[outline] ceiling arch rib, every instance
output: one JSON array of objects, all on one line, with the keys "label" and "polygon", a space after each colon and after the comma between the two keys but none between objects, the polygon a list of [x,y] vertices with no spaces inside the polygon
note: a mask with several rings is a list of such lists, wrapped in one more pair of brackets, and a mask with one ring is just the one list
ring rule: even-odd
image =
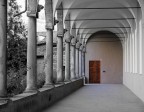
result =
[{"label": "ceiling arch rib", "polygon": [[[105,29],[110,30],[107,28],[100,28],[92,29],[94,28],[91,29],[87,29],[89,26],[91,28],[91,25],[98,26],[102,26],[101,23],[94,23],[96,24],[88,22],[87,21],[87,25],[86,23],[79,27],[80,29],[79,29],[81,34],[85,32],[88,33],[92,32],[95,33],[96,31]],[[125,32],[129,32],[129,28],[124,29],[126,28],[124,28],[126,23],[123,24],[119,22],[118,22],[114,23],[114,24],[118,23],[117,24],[117,26],[114,26],[119,28],[109,28],[112,30],[110,31],[114,33],[118,33],[121,32],[119,33]],[[111,26],[111,23],[107,23],[109,22],[105,23],[102,24],[105,24],[107,26]],[[119,26],[123,27],[121,28],[117,27]],[[86,27],[86,29],[81,29],[82,28],[83,28]],[[87,26],[84,26],[85,25]],[[127,24],[127,26],[128,26],[128,25]]]},{"label": "ceiling arch rib", "polygon": [[[106,29],[106,30],[114,33],[119,37],[126,37],[126,36],[128,33],[128,31],[124,31],[123,29],[117,30],[119,29]],[[88,36],[89,36],[94,33],[103,29],[98,29],[97,30],[89,31],[84,31],[89,33],[87,33],[86,34],[86,35],[89,34]],[[88,32],[92,32],[90,33]]]},{"label": "ceiling arch rib", "polygon": [[[122,30],[124,29],[119,29],[121,30],[121,34],[119,31],[115,30],[106,29],[104,30],[109,31],[113,33],[119,37],[119,38],[123,40],[125,38],[127,38],[127,34],[129,33],[126,32]],[[87,35],[86,39],[87,38],[88,38],[92,35]],[[101,29],[99,30],[96,31],[96,32],[101,31],[103,30]],[[94,33],[95,33],[95,32],[94,32]]]},{"label": "ceiling arch rib", "polygon": [[[68,8],[79,7],[79,6],[84,7],[95,7],[99,8],[102,7],[100,8],[105,7],[105,8],[108,7],[123,7],[126,5],[122,4],[124,5],[120,5],[123,3],[119,4],[121,3],[116,3],[119,1],[113,0],[106,1],[102,0],[98,1],[100,0],[95,1],[97,0],[84,0],[80,2],[74,2],[72,6],[71,4],[71,7]],[[70,9],[69,11],[71,11]],[[87,2],[84,2],[85,1]]]},{"label": "ceiling arch rib", "polygon": [[[109,31],[116,34],[122,41],[124,38],[127,38],[128,31],[126,31],[124,29],[119,29],[119,30],[116,29],[105,29],[106,31]],[[90,34],[87,34],[83,36],[84,39],[82,41],[83,43],[88,40],[84,38],[89,38],[93,34],[97,32],[102,31],[103,29],[97,29],[97,30],[93,30],[93,31],[87,31],[87,32],[94,32]],[[119,31],[120,30],[120,31]],[[86,32],[86,31],[85,32]]]},{"label": "ceiling arch rib", "polygon": [[[80,22],[78,22],[79,26],[81,26],[79,25],[83,23],[84,25],[85,21],[84,21]],[[95,21],[93,22],[92,20],[92,24],[93,23],[99,22],[98,23],[100,22],[103,23],[103,21]],[[125,21],[127,21],[130,23],[134,23],[131,21],[131,22],[128,20]],[[89,14],[88,17],[90,17]],[[124,20],[122,21],[120,22],[123,22]],[[108,22],[110,21],[105,21]],[[110,13],[109,15],[111,15]],[[89,20],[88,22],[90,22]],[[83,17],[82,16],[82,18],[83,18]],[[113,21],[112,20],[112,22],[113,22]],[[111,22],[111,24],[112,24],[112,23]],[[130,24],[130,26],[131,26],[131,25]]]},{"label": "ceiling arch rib", "polygon": [[[107,1],[103,0],[81,0],[83,1],[79,0],[53,0],[53,9],[55,14],[56,9],[57,9],[61,2],[63,2],[64,6],[64,8],[70,8],[78,6],[78,7],[83,5],[82,4],[82,3],[86,4],[87,7],[89,4],[93,4],[95,3],[98,4],[99,8],[100,7],[104,7],[105,4],[107,8],[108,4],[106,3],[109,2],[111,7],[118,7],[122,6],[129,7],[127,6],[134,7],[140,7],[139,2],[142,2],[139,0],[119,0],[121,1],[115,0],[111,0]],[[65,13],[64,13],[65,17],[67,13],[69,11],[71,10],[68,10],[64,12],[67,12]],[[114,6],[114,2],[116,4],[117,3],[118,5],[117,6],[115,5]],[[97,3],[101,3],[103,5],[100,5]],[[129,9],[133,12],[133,10],[134,10],[136,9],[131,10],[133,9]],[[137,4],[137,6],[134,5]]]},{"label": "ceiling arch rib", "polygon": [[[87,28],[89,27],[92,28],[92,27],[96,27],[99,26],[99,27],[105,27],[106,25],[107,27],[118,27],[118,26],[123,25],[122,27],[133,27],[130,25],[130,23],[126,22],[125,20],[124,22],[120,22],[120,21],[107,22],[107,21],[99,22],[98,20],[97,22],[93,22],[93,21],[81,22],[80,24],[79,23],[77,24],[77,28],[83,28],[84,27]],[[91,27],[91,26],[93,26]]]},{"label": "ceiling arch rib", "polygon": [[[82,43],[85,45],[86,45],[89,39],[89,37],[87,38],[85,38]],[[119,40],[116,40],[121,42],[121,45],[123,45],[123,41],[124,43],[123,38],[119,38]],[[93,34],[95,34],[99,32],[102,32],[106,30],[100,30],[102,31],[98,31]],[[113,40],[108,40],[111,42],[113,42]],[[117,39],[119,37],[116,35]],[[107,31],[105,32],[109,32],[111,31]],[[91,34],[90,38],[92,36]],[[111,32],[112,33],[113,35],[113,32]],[[124,39],[126,39],[125,37]],[[114,40],[114,42],[115,42],[115,41]],[[115,35],[115,34],[114,34],[114,35]]]}]

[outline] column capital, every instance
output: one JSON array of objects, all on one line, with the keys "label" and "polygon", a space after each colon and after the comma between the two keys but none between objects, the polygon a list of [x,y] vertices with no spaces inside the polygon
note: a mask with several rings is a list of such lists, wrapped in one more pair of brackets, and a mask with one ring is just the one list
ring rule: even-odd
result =
[{"label": "column capital", "polygon": [[48,26],[50,25],[45,25],[45,29],[48,30],[54,30],[54,26],[50,27]]},{"label": "column capital", "polygon": [[79,42],[76,43],[76,48],[79,49],[82,44]]},{"label": "column capital", "polygon": [[65,39],[66,44],[67,43],[71,43],[71,40],[68,38],[69,39]]},{"label": "column capital", "polygon": [[83,47],[82,43],[79,49],[81,51],[83,51],[84,45]]},{"label": "column capital", "polygon": [[63,35],[57,35],[57,38],[63,38]]},{"label": "column capital", "polygon": [[83,53],[86,53],[86,48],[87,47],[83,46],[83,51],[82,49]]},{"label": "column capital", "polygon": [[[65,42],[67,43],[71,43],[73,36],[70,35],[69,37],[65,38]],[[69,30],[66,32],[69,33]]]},{"label": "column capital", "polygon": [[71,46],[75,46],[76,44],[75,43],[71,43]]},{"label": "column capital", "polygon": [[54,22],[53,13],[53,9],[52,0],[45,0],[45,14],[46,26],[45,27],[47,30],[54,29]]},{"label": "column capital", "polygon": [[72,35],[70,35],[71,40],[72,38],[76,38]]},{"label": "column capital", "polygon": [[[36,1],[28,0],[28,5],[27,16],[29,17],[38,18],[39,15],[38,14],[44,7],[44,6],[37,4],[39,3],[35,0]],[[34,7],[31,7],[32,6]]]},{"label": "column capital", "polygon": [[38,17],[38,13],[34,11],[27,11],[27,16],[29,17],[33,17],[37,18]]},{"label": "column capital", "polygon": [[57,37],[64,37],[64,34],[69,31],[67,29],[63,29],[63,33],[59,33],[58,32]]},{"label": "column capital", "polygon": [[36,0],[28,0],[28,4],[27,15],[29,17],[33,17],[37,18],[38,16],[38,1]]},{"label": "column capital", "polygon": [[76,45],[76,40],[73,35],[73,38],[71,40],[71,45],[74,46]]},{"label": "column capital", "polygon": [[[64,32],[63,19],[63,10],[57,10],[57,18],[59,22],[58,21],[57,28],[57,33],[58,37],[63,37],[64,36]],[[61,3],[59,7],[59,8],[63,9],[63,4]]]}]

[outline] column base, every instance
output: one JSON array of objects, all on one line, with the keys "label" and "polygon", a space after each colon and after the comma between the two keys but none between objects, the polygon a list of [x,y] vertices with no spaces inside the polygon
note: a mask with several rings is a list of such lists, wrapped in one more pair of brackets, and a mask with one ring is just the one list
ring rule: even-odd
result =
[{"label": "column base", "polygon": [[84,84],[86,84],[86,76],[83,76]]},{"label": "column base", "polygon": [[5,104],[9,102],[11,100],[8,98],[4,97],[0,97],[0,104]]},{"label": "column base", "polygon": [[81,78],[83,78],[83,76],[78,77]]},{"label": "column base", "polygon": [[45,88],[54,88],[55,87],[54,84],[46,84],[42,87]]},{"label": "column base", "polygon": [[78,74],[76,74],[76,78],[79,79],[80,77],[80,75]]},{"label": "column base", "polygon": [[72,78],[71,81],[74,81],[78,78],[74,77],[76,78]]},{"label": "column base", "polygon": [[71,80],[70,79],[66,79],[66,80],[63,81],[65,82],[71,82]]},{"label": "column base", "polygon": [[56,84],[64,84],[64,80],[63,82],[56,82]]},{"label": "column base", "polygon": [[64,78],[57,78],[56,82],[54,83],[57,85],[65,84],[64,83]]},{"label": "column base", "polygon": [[22,93],[38,93],[39,91],[35,88],[33,89],[27,89]]},{"label": "column base", "polygon": [[3,97],[1,96],[0,95],[0,100],[8,100],[10,98],[7,96]]},{"label": "column base", "polygon": [[5,95],[0,95],[0,99],[3,99],[4,97],[4,99],[8,97],[7,94],[3,94]]},{"label": "column base", "polygon": [[71,81],[74,80],[78,79],[76,78],[78,77],[74,76],[70,78]]},{"label": "column base", "polygon": [[84,75],[81,77],[86,78],[86,76]]},{"label": "column base", "polygon": [[55,87],[64,85],[66,83],[62,82],[56,82]]}]

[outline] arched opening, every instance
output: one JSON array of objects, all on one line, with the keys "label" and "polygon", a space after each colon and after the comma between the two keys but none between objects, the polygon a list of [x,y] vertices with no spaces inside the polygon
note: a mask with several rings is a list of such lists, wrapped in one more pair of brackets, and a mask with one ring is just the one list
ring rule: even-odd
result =
[{"label": "arched opening", "polygon": [[88,40],[86,46],[86,72],[87,82],[89,83],[93,83],[110,84],[119,84],[123,82],[123,52],[122,45],[120,39],[121,38],[126,38],[124,37],[119,37],[115,34],[111,32],[107,31],[101,31],[94,33]]}]

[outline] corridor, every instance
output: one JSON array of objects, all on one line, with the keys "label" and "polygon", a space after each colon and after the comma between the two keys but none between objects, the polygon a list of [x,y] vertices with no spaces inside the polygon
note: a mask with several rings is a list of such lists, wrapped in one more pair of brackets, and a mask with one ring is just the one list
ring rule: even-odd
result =
[{"label": "corridor", "polygon": [[117,84],[118,85],[114,85],[108,84],[109,85],[103,84],[101,85],[86,85],[77,91],[70,95],[64,99],[58,102],[43,112],[144,112],[144,103],[137,97],[128,89],[125,86]]}]

